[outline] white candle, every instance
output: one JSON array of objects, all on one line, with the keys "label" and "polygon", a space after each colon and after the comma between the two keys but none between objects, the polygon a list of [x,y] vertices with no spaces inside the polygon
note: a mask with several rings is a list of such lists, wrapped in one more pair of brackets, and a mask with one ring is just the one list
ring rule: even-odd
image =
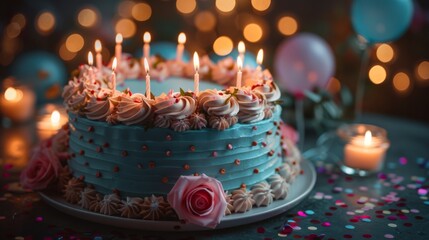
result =
[{"label": "white candle", "polygon": [[116,36],[115,42],[116,40],[115,53],[115,58],[116,56],[118,67],[120,64],[122,52],[122,43],[123,39],[122,34],[118,33]]},{"label": "white candle", "polygon": [[151,36],[149,32],[145,32],[143,36],[144,45],[143,48],[143,58],[149,59],[150,57],[150,48]]},{"label": "white candle", "polygon": [[195,53],[194,51],[193,60],[195,72],[194,79],[194,93],[196,97],[198,96],[199,92],[199,74],[198,72],[200,67],[199,58],[199,57],[196,51]]},{"label": "white candle", "polygon": [[236,86],[239,90],[241,88],[242,74],[242,65],[243,65],[242,61],[240,57],[237,57],[237,65],[238,69],[237,76]]},{"label": "white candle", "polygon": [[263,82],[262,74],[262,70],[263,54],[263,49],[260,49],[258,52],[257,56],[256,61],[258,65],[256,69],[257,72],[256,73],[258,78],[261,77],[261,79],[257,79],[257,81],[262,80]]},{"label": "white candle", "polygon": [[94,78],[93,62],[93,55],[91,51],[89,51],[88,56],[88,63],[89,67],[88,69],[88,73],[91,83],[94,81],[95,77]]},{"label": "white candle", "polygon": [[151,98],[150,81],[149,69],[149,65],[147,60],[148,59],[144,58],[144,67],[146,71],[146,96],[149,100]]},{"label": "white candle", "polygon": [[112,96],[115,95],[116,89],[116,77],[115,70],[117,66],[117,61],[116,57],[115,57],[112,64],[112,77],[111,75],[112,83]]},{"label": "white candle", "polygon": [[101,56],[102,46],[100,40],[96,40],[95,43],[96,59],[96,66],[99,71],[102,71],[102,54]]},{"label": "white candle", "polygon": [[176,61],[181,62],[182,60],[183,53],[184,49],[184,45],[186,41],[186,36],[183,32],[179,34],[178,38],[178,42],[176,54]]},{"label": "white candle", "polygon": [[5,91],[0,98],[0,110],[4,116],[15,122],[24,122],[30,119],[34,114],[34,109],[36,97],[34,93],[30,88],[22,87],[18,88],[10,87],[5,90]]},{"label": "white candle", "polygon": [[244,63],[245,51],[245,45],[243,41],[240,41],[238,44],[238,48],[239,56]]},{"label": "white candle", "polygon": [[387,151],[388,144],[379,139],[372,136],[371,131],[367,130],[364,136],[358,136],[351,139],[349,143],[347,143],[344,149],[344,162],[346,166],[353,168],[365,170],[380,170],[381,167],[384,160],[386,149]]}]

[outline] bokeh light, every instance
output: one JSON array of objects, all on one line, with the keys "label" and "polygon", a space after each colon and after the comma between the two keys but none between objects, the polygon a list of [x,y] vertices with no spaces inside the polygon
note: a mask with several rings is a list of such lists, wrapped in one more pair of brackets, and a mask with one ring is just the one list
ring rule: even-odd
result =
[{"label": "bokeh light", "polygon": [[65,48],[66,46],[67,50],[73,53],[75,53],[79,51],[83,48],[84,44],[84,40],[82,36],[79,34],[75,33],[68,36],[65,43]]},{"label": "bokeh light", "polygon": [[330,93],[334,94],[338,94],[340,92],[341,88],[341,83],[337,78],[333,77],[332,77],[329,82],[327,88]]},{"label": "bokeh light", "polygon": [[376,84],[380,84],[384,82],[386,78],[387,73],[386,72],[385,68],[379,65],[374,65],[369,71],[369,75],[368,73],[369,79],[370,79],[372,83]]},{"label": "bokeh light", "polygon": [[298,28],[298,23],[295,18],[294,18],[290,16],[284,16],[279,19],[277,26],[278,29],[281,34],[288,36],[292,35],[297,32]]},{"label": "bokeh light", "polygon": [[55,16],[50,12],[42,12],[37,18],[36,25],[36,29],[40,34],[45,35],[50,33],[54,29],[56,21]]},{"label": "bokeh light", "polygon": [[77,54],[77,53],[70,52],[67,48],[65,44],[62,44],[60,47],[58,52],[61,59],[63,59],[65,61],[69,61],[73,59],[74,59]]},{"label": "bokeh light", "polygon": [[196,1],[194,0],[177,0],[176,3],[176,7],[179,12],[184,14],[188,14],[193,12],[196,8]]},{"label": "bokeh light", "polygon": [[126,18],[122,19],[121,19],[116,23],[115,27],[115,31],[122,34],[123,38],[129,38],[135,35],[136,31],[136,27],[135,23],[131,20]]},{"label": "bokeh light", "polygon": [[230,54],[233,48],[233,43],[231,39],[229,37],[225,36],[221,36],[217,38],[213,44],[213,49],[216,54],[220,56],[224,56]]},{"label": "bokeh light", "polygon": [[118,12],[120,16],[124,18],[128,18],[131,17],[132,10],[133,6],[134,8],[135,2],[127,0],[123,1],[121,1],[118,6]]},{"label": "bokeh light", "polygon": [[20,13],[19,13],[15,15],[14,15],[11,20],[11,22],[15,22],[15,23],[19,24],[20,28],[21,28],[25,27],[26,23],[26,19],[24,15]]},{"label": "bokeh light", "polygon": [[269,8],[271,4],[271,0],[251,0],[252,7],[256,10],[259,11],[265,11]]},{"label": "bokeh light", "polygon": [[83,8],[78,14],[78,18],[77,16],[78,22],[79,24],[84,27],[90,27],[94,26],[97,22],[98,18],[97,13],[94,9],[88,8]]},{"label": "bokeh light", "polygon": [[409,90],[410,86],[410,80],[409,76],[405,73],[404,72],[400,72],[396,74],[393,79],[393,85],[396,91],[403,93],[404,93]]},{"label": "bokeh light", "polygon": [[138,4],[133,5],[131,13],[133,18],[138,21],[144,21],[148,20],[151,16],[152,14],[152,10],[149,4],[145,3],[138,3]]},{"label": "bokeh light", "polygon": [[255,23],[250,23],[244,27],[243,34],[245,39],[250,42],[257,42],[262,38],[263,32],[261,26]]},{"label": "bokeh light", "polygon": [[18,37],[21,32],[21,28],[19,24],[15,22],[11,22],[11,23],[7,25],[6,30],[6,36],[10,38],[14,38]]},{"label": "bokeh light", "polygon": [[212,31],[216,24],[216,18],[212,12],[208,11],[200,11],[196,16],[194,22],[198,30],[206,32],[208,31]]},{"label": "bokeh light", "polygon": [[235,0],[216,0],[215,4],[217,9],[222,12],[226,13],[230,12],[235,8],[236,2]]},{"label": "bokeh light", "polygon": [[390,62],[393,59],[394,55],[394,51],[392,47],[388,44],[383,43],[378,46],[376,51],[376,55],[379,61],[383,62],[384,63]]},{"label": "bokeh light", "polygon": [[429,61],[422,61],[417,65],[416,72],[418,79],[423,80],[429,80]]}]

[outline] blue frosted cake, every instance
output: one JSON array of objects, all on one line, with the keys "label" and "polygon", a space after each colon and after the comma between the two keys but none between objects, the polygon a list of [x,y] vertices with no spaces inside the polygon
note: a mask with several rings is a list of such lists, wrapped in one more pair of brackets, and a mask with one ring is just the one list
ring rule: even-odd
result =
[{"label": "blue frosted cake", "polygon": [[152,77],[150,95],[145,94],[146,85],[136,60],[124,57],[118,71],[118,85],[115,91],[111,81],[111,71],[107,69],[97,70],[85,65],[81,66],[75,76],[64,89],[63,98],[69,112],[69,123],[67,133],[69,159],[65,168],[58,175],[62,193],[66,200],[88,210],[110,215],[150,220],[179,219],[209,227],[215,227],[224,215],[249,211],[253,207],[268,206],[275,200],[287,198],[289,186],[300,171],[300,155],[292,142],[282,135],[281,107],[277,105],[281,93],[267,70],[244,68],[243,73],[243,86],[236,88],[235,81],[237,68],[231,59],[225,59],[215,64],[203,57],[200,73],[201,78],[208,80],[200,82],[198,95],[193,92],[193,67],[189,64],[152,57],[150,61]]}]

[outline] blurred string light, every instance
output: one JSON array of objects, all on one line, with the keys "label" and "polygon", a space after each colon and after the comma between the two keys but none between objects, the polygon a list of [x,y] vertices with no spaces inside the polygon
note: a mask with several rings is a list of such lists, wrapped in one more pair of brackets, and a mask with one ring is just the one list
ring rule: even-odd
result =
[{"label": "blurred string light", "polygon": [[298,23],[295,18],[294,18],[290,16],[284,16],[280,18],[277,24],[278,31],[282,34],[288,36],[292,35],[296,33],[298,29]]},{"label": "blurred string light", "polygon": [[69,61],[73,59],[74,59],[77,54],[78,53],[72,52],[70,52],[67,48],[65,43],[61,45],[58,52],[61,59],[63,59],[65,61]]},{"label": "blurred string light", "polygon": [[271,0],[251,0],[251,4],[254,9],[258,11],[262,11],[261,12],[265,11],[269,8],[271,4]]},{"label": "blurred string light", "polygon": [[36,24],[36,29],[40,34],[45,35],[51,33],[55,26],[56,22],[55,16],[50,12],[48,11],[44,12],[43,12],[37,17]]},{"label": "blurred string light", "polygon": [[372,83],[376,84],[380,84],[384,82],[386,78],[387,73],[386,72],[385,68],[379,65],[376,65],[370,68],[368,76]]},{"label": "blurred string light", "polygon": [[131,17],[132,10],[135,5],[135,2],[127,0],[123,1],[121,1],[118,6],[118,12],[119,16],[124,17],[122,18],[127,18]]},{"label": "blurred string light", "polygon": [[327,86],[328,91],[332,93],[333,94],[338,94],[340,92],[341,88],[341,84],[339,80],[337,78],[333,77],[329,80],[328,87]]},{"label": "blurred string light", "polygon": [[213,45],[213,49],[216,54],[220,56],[225,56],[229,54],[233,49],[233,43],[231,39],[229,37],[225,36],[220,36],[214,41]]},{"label": "blurred string light", "polygon": [[121,19],[116,23],[115,28],[116,33],[121,33],[124,39],[125,38],[129,38],[135,35],[136,31],[136,25],[132,20],[125,18],[123,19]]},{"label": "blurred string light", "polygon": [[18,37],[21,32],[21,28],[19,24],[15,22],[10,22],[12,23],[8,24],[5,30],[6,30],[6,36],[11,39],[14,38]]},{"label": "blurred string light", "polygon": [[416,68],[416,74],[418,79],[421,80],[429,80],[429,61],[423,61],[419,63]]},{"label": "blurred string light", "polygon": [[66,40],[65,42],[65,46],[69,52],[75,53],[79,51],[83,48],[84,44],[84,40],[82,36],[80,34],[74,33],[70,35],[69,35]]},{"label": "blurred string light", "polygon": [[393,79],[393,85],[395,90],[400,93],[406,93],[410,88],[410,80],[409,76],[405,73],[404,72],[400,72],[396,74]]},{"label": "blurred string light", "polygon": [[198,30],[205,32],[212,31],[214,28],[216,24],[216,18],[212,12],[208,11],[200,11],[196,16],[194,22]]},{"label": "blurred string light", "polygon": [[20,28],[24,28],[26,24],[26,19],[24,15],[20,13],[19,13],[15,15],[14,15],[11,20],[11,22],[13,22],[19,24]]},{"label": "blurred string light", "polygon": [[390,62],[393,59],[394,55],[394,51],[392,47],[388,44],[383,43],[378,46],[376,51],[376,55],[379,61],[383,62],[384,63]]},{"label": "blurred string light", "polygon": [[193,12],[196,8],[196,0],[177,0],[176,3],[176,7],[179,12],[185,14],[189,14]]},{"label": "blurred string light", "polygon": [[259,25],[255,23],[250,23],[245,26],[243,31],[243,35],[246,40],[250,42],[257,42],[261,39],[263,35],[263,31],[260,25]]},{"label": "blurred string light", "polygon": [[84,27],[92,27],[97,23],[98,19],[98,15],[95,9],[89,8],[83,8],[78,14],[78,15],[77,19],[79,24]]},{"label": "blurred string light", "polygon": [[149,4],[145,3],[139,3],[137,4],[136,4],[132,7],[131,14],[134,19],[138,21],[144,21],[148,20],[151,16],[152,14],[152,10]]},{"label": "blurred string light", "polygon": [[227,13],[231,12],[235,7],[236,5],[236,1],[234,0],[216,0],[215,3],[217,9],[222,12]]}]

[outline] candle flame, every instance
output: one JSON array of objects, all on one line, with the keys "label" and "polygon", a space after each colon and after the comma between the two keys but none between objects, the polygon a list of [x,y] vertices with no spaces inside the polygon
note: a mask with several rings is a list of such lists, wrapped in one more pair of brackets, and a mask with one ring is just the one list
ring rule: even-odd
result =
[{"label": "candle flame", "polygon": [[258,65],[262,65],[264,52],[263,53],[263,49],[261,49],[258,51],[257,58],[256,60]]},{"label": "candle flame", "polygon": [[59,112],[56,110],[54,110],[51,115],[51,121],[52,125],[57,126],[59,125],[61,117]]},{"label": "candle flame", "polygon": [[88,56],[88,63],[91,67],[93,64],[93,55],[91,51],[89,51]]},{"label": "candle flame", "polygon": [[95,42],[95,50],[98,54],[99,53],[103,50],[102,49],[101,41],[97,39]]},{"label": "candle flame", "polygon": [[149,66],[148,62],[146,58],[144,58],[144,67],[148,75],[149,71]]},{"label": "candle flame", "polygon": [[115,39],[117,44],[118,44],[122,43],[123,39],[123,37],[121,33],[119,33],[116,35],[116,39]]},{"label": "candle flame", "polygon": [[149,32],[145,32],[143,36],[143,39],[144,43],[150,43],[151,41],[151,36]]},{"label": "candle flame", "polygon": [[364,138],[364,146],[367,146],[371,145],[372,139],[372,135],[371,131],[367,130],[365,133]]},{"label": "candle flame", "polygon": [[237,66],[239,71],[243,70],[242,69],[243,63],[239,55],[237,58]]},{"label": "candle flame", "polygon": [[197,53],[198,52],[194,52],[193,58],[194,68],[197,73],[199,70],[200,65],[199,61],[199,57]]},{"label": "candle flame", "polygon": [[245,45],[243,41],[240,41],[238,44],[238,51],[241,55],[242,54],[245,52]]},{"label": "candle flame", "polygon": [[113,60],[112,67],[112,69],[114,72],[117,66],[117,61],[116,56]]},{"label": "candle flame", "polygon": [[181,32],[178,36],[178,43],[181,44],[185,44],[186,42],[186,37],[185,33]]},{"label": "candle flame", "polygon": [[21,90],[13,88],[14,87],[10,87],[8,88],[7,88],[4,94],[4,98],[8,101],[12,101],[16,102],[20,101],[23,97],[23,92]]}]

